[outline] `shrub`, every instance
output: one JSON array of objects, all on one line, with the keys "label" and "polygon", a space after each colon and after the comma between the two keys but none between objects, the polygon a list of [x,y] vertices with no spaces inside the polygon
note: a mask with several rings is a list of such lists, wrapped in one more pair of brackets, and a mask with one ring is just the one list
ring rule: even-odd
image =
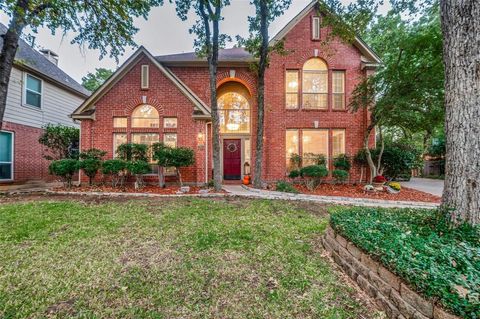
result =
[{"label": "shrub", "polygon": [[298,170],[293,170],[289,172],[288,177],[292,179],[294,179],[300,176],[300,171]]},{"label": "shrub", "polygon": [[[463,318],[478,319],[480,315],[479,299],[480,291],[480,226],[474,227],[465,224],[452,228],[445,216],[445,212],[425,209],[390,209],[359,207],[337,207],[331,211],[331,224],[334,229],[406,281],[419,292],[432,299],[437,300],[444,306]],[[459,289],[469,292],[467,296],[460,294]]]},{"label": "shrub", "polygon": [[98,149],[93,148],[80,153],[79,157],[81,160],[78,164],[79,169],[82,169],[85,175],[89,177],[89,186],[93,185],[93,181],[98,171],[102,165],[102,159],[106,152]]},{"label": "shrub", "polygon": [[301,169],[300,172],[301,176],[303,177],[305,186],[311,191],[312,191],[321,183],[322,179],[328,175],[328,171],[326,167],[321,165],[309,165],[311,166],[306,166]]},{"label": "shrub", "polygon": [[48,160],[73,159],[78,159],[79,129],[77,128],[67,126],[47,124],[47,125],[43,127],[44,131],[38,141],[47,148],[48,155],[43,156]]},{"label": "shrub", "polygon": [[183,186],[183,183],[180,170],[181,167],[187,167],[193,165],[195,162],[194,152],[192,149],[183,147],[174,148],[167,146],[162,143],[157,143],[152,146],[153,154],[153,158],[158,161],[159,166],[164,167],[175,167],[180,185]]},{"label": "shrub", "polygon": [[289,161],[290,163],[289,169],[296,170],[300,168],[302,161],[302,157],[298,154],[295,153],[291,154]]},{"label": "shrub", "polygon": [[333,170],[332,175],[335,178],[336,182],[344,183],[348,178],[349,174],[348,172],[344,170],[336,169],[337,170]]},{"label": "shrub", "polygon": [[150,170],[150,166],[148,162],[144,161],[129,161],[131,162],[127,162],[127,168],[130,173],[135,176],[136,179],[135,186],[136,189],[141,188],[144,186],[143,177],[143,175],[148,173]]},{"label": "shrub", "polygon": [[351,160],[349,156],[345,154],[341,154],[337,156],[335,156],[333,162],[333,166],[338,170],[349,171],[351,167]]},{"label": "shrub", "polygon": [[282,192],[293,193],[298,193],[298,191],[292,184],[285,181],[278,181],[276,184],[276,191]]},{"label": "shrub", "polygon": [[64,159],[60,160],[52,161],[49,166],[49,173],[56,176],[60,177],[65,187],[70,188],[72,184],[72,180],[73,176],[78,169],[78,160],[74,159]]},{"label": "shrub", "polygon": [[314,165],[325,166],[326,166],[327,163],[326,156],[322,154],[308,153],[306,153],[305,152],[303,161],[305,161],[305,159],[309,159],[309,160],[313,161]]},{"label": "shrub", "polygon": [[373,180],[374,183],[385,183],[387,181],[385,177],[381,175],[378,175],[374,177]]},{"label": "shrub", "polygon": [[148,151],[149,149],[147,145],[143,144],[130,143],[126,143],[118,146],[117,151],[117,157],[126,161],[141,161],[148,162]]},{"label": "shrub", "polygon": [[125,161],[117,159],[113,159],[111,160],[107,160],[103,162],[102,167],[102,173],[111,177],[112,185],[113,187],[117,187],[117,185],[123,186],[125,177],[126,175],[126,171],[127,165]]}]

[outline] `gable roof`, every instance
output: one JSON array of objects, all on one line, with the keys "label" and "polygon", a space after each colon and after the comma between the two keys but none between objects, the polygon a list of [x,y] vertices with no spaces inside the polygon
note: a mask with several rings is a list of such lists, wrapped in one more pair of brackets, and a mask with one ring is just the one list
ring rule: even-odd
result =
[{"label": "gable roof", "polygon": [[[310,12],[321,0],[313,0],[285,26],[269,41],[269,45],[271,46],[282,40],[301,20],[307,16]],[[382,62],[379,56],[359,37],[356,35],[353,44],[362,54],[366,59],[366,64],[381,64]]]},{"label": "gable roof", "polygon": [[[29,71],[70,91],[85,98],[90,95],[91,92],[86,89],[63,71],[56,65],[50,61],[42,54],[34,49],[22,39],[20,39],[18,48],[15,57],[14,63],[17,67]],[[4,35],[8,30],[6,26],[0,23],[0,35]],[[0,50],[3,46],[3,36],[0,36]]]},{"label": "gable roof", "polygon": [[109,91],[125,74],[129,72],[144,55],[189,99],[194,105],[196,109],[195,116],[200,117],[210,117],[211,111],[209,107],[192,91],[172,72],[158,61],[142,45],[133,55],[129,57],[115,73],[111,76],[86,100],[72,113],[71,117],[75,119],[94,119],[95,103]]},{"label": "gable roof", "polygon": [[[219,64],[224,63],[229,63],[229,65],[236,63],[243,64],[247,64],[256,60],[245,48],[241,47],[236,47],[234,48],[224,49],[220,49],[218,58]],[[200,57],[194,52],[186,52],[188,53],[172,54],[159,56],[155,57],[157,61],[169,65],[182,64],[186,63],[197,64],[203,64],[207,63],[206,57]]]}]

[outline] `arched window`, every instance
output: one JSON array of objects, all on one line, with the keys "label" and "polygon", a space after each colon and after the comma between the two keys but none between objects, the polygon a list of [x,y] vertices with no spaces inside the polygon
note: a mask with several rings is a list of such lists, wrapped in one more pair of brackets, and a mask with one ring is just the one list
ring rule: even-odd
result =
[{"label": "arched window", "polygon": [[303,69],[302,94],[303,108],[308,109],[328,109],[328,69],[326,63],[319,58],[312,58],[305,62]]},{"label": "arched window", "polygon": [[159,113],[155,108],[150,105],[139,105],[133,112],[131,117],[132,121],[131,127],[135,128],[159,128]]},{"label": "arched window", "polygon": [[245,89],[241,86],[237,84],[228,85],[226,84],[219,90],[218,107],[219,111],[220,129],[221,133],[250,133],[250,105],[245,95],[247,94]]}]

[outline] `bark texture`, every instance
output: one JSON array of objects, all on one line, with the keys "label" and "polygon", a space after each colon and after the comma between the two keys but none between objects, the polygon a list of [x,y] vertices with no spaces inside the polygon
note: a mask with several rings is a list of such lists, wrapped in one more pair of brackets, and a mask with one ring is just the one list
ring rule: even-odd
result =
[{"label": "bark texture", "polygon": [[445,112],[446,153],[445,184],[442,206],[451,210],[451,218],[454,223],[459,223],[465,221],[471,224],[480,224],[480,218],[480,59],[480,0],[440,0],[443,40],[443,48],[445,71]]},{"label": "bark texture", "polygon": [[262,169],[263,161],[264,139],[264,125],[265,103],[264,97],[265,85],[265,73],[268,63],[268,36],[268,11],[267,0],[260,0],[260,33],[261,41],[259,62],[258,69],[257,107],[257,129],[256,138],[255,161],[253,184],[255,188],[262,188]]},{"label": "bark texture", "polygon": [[[20,37],[26,24],[25,20],[16,11],[12,17],[7,31],[3,36],[3,46],[0,55],[0,130],[2,127],[4,115],[6,107],[6,103],[9,81],[12,68]],[[19,1],[19,6],[26,6],[26,1]]]}]

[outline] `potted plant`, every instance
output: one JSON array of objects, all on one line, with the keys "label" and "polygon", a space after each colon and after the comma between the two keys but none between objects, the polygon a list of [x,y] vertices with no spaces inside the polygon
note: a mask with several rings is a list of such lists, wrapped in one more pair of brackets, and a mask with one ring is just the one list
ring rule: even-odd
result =
[{"label": "potted plant", "polygon": [[378,175],[373,178],[373,183],[372,183],[374,187],[378,190],[383,190],[383,186],[386,182],[387,181],[385,177],[381,175]]},{"label": "potted plant", "polygon": [[401,188],[401,187],[400,183],[396,182],[389,182],[387,185],[387,190],[389,193],[396,194],[400,192]]}]

